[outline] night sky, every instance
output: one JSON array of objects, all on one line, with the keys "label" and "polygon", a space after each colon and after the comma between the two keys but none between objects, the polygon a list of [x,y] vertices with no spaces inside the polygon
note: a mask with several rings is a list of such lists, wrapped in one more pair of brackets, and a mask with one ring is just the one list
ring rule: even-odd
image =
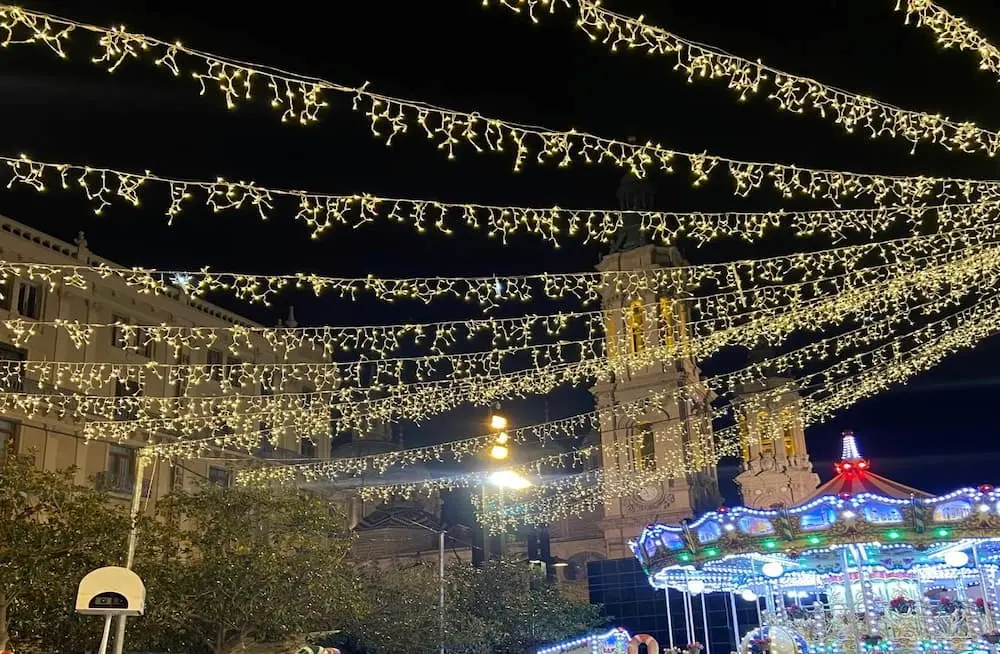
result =
[{"label": "night sky", "polygon": [[[852,136],[818,117],[783,114],[761,96],[741,105],[722,82],[688,83],[671,69],[670,59],[632,53],[613,55],[574,28],[566,11],[537,25],[500,8],[484,10],[478,0],[364,1],[326,3],[273,3],[113,0],[73,3],[38,0],[26,7],[100,25],[113,24],[192,47],[354,86],[368,79],[376,92],[556,129],[573,127],[616,139],[634,135],[683,150],[822,168],[884,173],[996,178],[996,164],[984,155],[954,154],[926,144],[913,156],[906,141]],[[79,32],[67,64],[39,46],[17,46],[0,52],[0,118],[4,127],[2,154],[199,179],[251,179],[262,185],[330,193],[359,193],[491,204],[613,208],[621,172],[611,167],[534,168],[512,175],[509,158],[464,150],[451,162],[415,132],[386,147],[372,137],[365,118],[350,111],[350,97],[333,97],[319,124],[282,124],[262,101],[228,112],[220,96],[199,97],[194,79],[176,79],[146,63],[128,63],[112,76],[90,64],[94,36]],[[357,230],[335,230],[312,242],[304,228],[279,215],[262,224],[252,212],[216,215],[193,204],[171,228],[164,219],[165,197],[151,189],[141,210],[119,205],[96,218],[80,195],[19,190],[0,193],[0,213],[69,241],[83,229],[93,252],[123,264],[175,269],[199,268],[262,273],[306,272],[348,276],[482,275],[591,270],[602,252],[570,241],[557,251],[535,239],[521,236],[505,247],[479,233],[461,230],[452,237],[415,237],[410,229],[380,223]],[[697,41],[906,108],[936,112],[996,129],[1000,93],[995,76],[979,72],[973,54],[941,51],[928,31],[905,26],[892,0],[702,0],[695,2],[621,1],[605,4]],[[993,470],[1000,459],[994,408],[1000,385],[1000,342],[989,341],[973,352],[961,354],[904,388],[868,401],[809,431],[809,446],[821,476],[828,477],[841,429],[854,429],[877,471],[931,492],[998,479]],[[478,309],[460,304],[384,305],[288,297],[271,309],[216,302],[269,325],[293,303],[301,325],[394,323],[472,317]],[[745,200],[734,197],[725,175],[695,191],[684,176],[653,175],[658,210],[766,210],[782,205],[765,191]],[[758,247],[733,242],[682,250],[693,263],[766,256],[821,246],[778,237]],[[481,434],[482,409],[442,419],[408,438],[408,446]],[[946,7],[1000,43],[1000,4],[949,0]],[[588,393],[577,390],[549,396],[547,412],[553,419],[591,409]],[[542,421],[547,407],[540,400],[509,405],[514,425]],[[539,313],[574,307],[547,303],[526,308]],[[815,204],[784,204],[790,208],[822,208]]]}]

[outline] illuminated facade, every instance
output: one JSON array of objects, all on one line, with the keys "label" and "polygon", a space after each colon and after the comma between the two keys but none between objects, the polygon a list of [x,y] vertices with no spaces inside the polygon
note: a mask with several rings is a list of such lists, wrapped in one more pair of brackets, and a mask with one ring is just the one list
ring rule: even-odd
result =
[{"label": "illuminated facade", "polygon": [[[82,323],[228,327],[236,325],[255,328],[255,323],[211,304],[185,297],[179,292],[171,297],[142,294],[115,280],[93,277],[85,290],[64,284],[52,289],[27,279],[6,279],[0,309],[0,358],[7,360],[41,360],[75,362],[108,362],[142,364],[153,360],[163,363],[216,363],[230,367],[245,363],[271,363],[282,359],[261,340],[253,342],[252,350],[231,352],[225,343],[206,350],[176,354],[161,342],[138,347],[117,329],[97,331],[85,346],[76,348],[66,332],[51,325],[55,320]],[[29,417],[12,413],[0,417],[0,448],[34,457],[38,466],[49,471],[76,467],[76,483],[95,485],[117,500],[128,501],[136,482],[136,460],[139,449],[147,443],[168,441],[171,435],[135,430],[133,438],[120,442],[84,439],[82,422],[47,414]],[[59,265],[118,266],[91,253],[82,234],[71,245],[11,220],[0,217],[0,258],[12,262],[35,262]],[[192,489],[202,480],[228,485],[232,473],[223,463],[194,459],[171,463],[160,461],[144,469],[141,488],[148,507],[173,490]],[[275,430],[276,447],[267,447],[264,455],[303,458],[329,456],[329,434],[304,437],[291,430]],[[220,394],[218,383],[209,382],[189,390],[178,384],[153,378],[140,390],[111,380],[105,389],[108,397],[141,394],[168,397]],[[10,320],[39,321],[38,333],[23,347],[15,347]],[[38,381],[29,377],[17,380],[17,388],[3,388],[5,392],[52,393],[50,386],[41,391]],[[58,392],[75,392],[71,383],[66,382]],[[133,416],[115,415],[126,421]]]},{"label": "illuminated facade", "polygon": [[[808,452],[800,413],[801,395],[788,387],[791,380],[770,376],[764,382],[742,385],[738,390],[738,416],[742,445],[742,464],[740,473],[735,479],[746,507],[767,508],[778,504],[792,505],[813,494],[820,481],[814,471]],[[755,350],[750,357],[755,362],[764,360],[771,354],[767,351]]]}]

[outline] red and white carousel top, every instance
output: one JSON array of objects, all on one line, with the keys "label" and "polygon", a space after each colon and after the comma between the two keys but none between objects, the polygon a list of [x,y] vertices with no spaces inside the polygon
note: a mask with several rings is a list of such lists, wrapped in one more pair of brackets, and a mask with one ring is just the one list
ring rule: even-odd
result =
[{"label": "red and white carousel top", "polygon": [[843,433],[842,456],[834,465],[836,476],[819,487],[803,504],[814,498],[829,495],[858,495],[864,493],[870,493],[902,499],[913,497],[931,497],[931,494],[899,483],[871,472],[871,462],[862,456],[853,433],[848,431]]}]

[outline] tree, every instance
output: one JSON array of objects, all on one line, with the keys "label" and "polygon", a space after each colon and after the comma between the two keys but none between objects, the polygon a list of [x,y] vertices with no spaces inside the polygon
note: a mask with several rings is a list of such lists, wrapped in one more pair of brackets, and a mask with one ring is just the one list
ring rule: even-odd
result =
[{"label": "tree", "polygon": [[197,493],[172,495],[156,506],[163,525],[175,525],[172,529],[161,528],[154,538],[146,538],[141,562],[150,580],[148,596],[149,612],[142,630],[159,639],[170,637],[172,644],[224,654],[252,641],[274,642],[299,634],[336,628],[331,623],[348,620],[360,607],[360,599],[345,559],[350,543],[343,517],[334,511],[328,501],[296,491],[207,485]]},{"label": "tree", "polygon": [[[589,631],[604,623],[598,607],[572,600],[556,585],[532,577],[526,563],[502,561],[478,568],[459,563],[449,566],[446,573],[446,651],[456,654],[511,654],[531,651],[539,645],[560,640]],[[366,586],[373,609],[370,616],[351,627],[355,642],[366,651],[375,654],[400,651],[415,652],[435,652],[439,646],[439,579],[436,565],[412,563],[389,570],[370,571],[366,576]]]},{"label": "tree", "polygon": [[93,489],[76,486],[73,481],[74,469],[50,473],[36,468],[33,457],[11,455],[0,461],[0,523],[3,527],[0,542],[0,650],[9,649],[13,643],[20,649],[43,648],[47,651],[77,651],[94,645],[99,638],[100,620],[73,615],[76,587],[84,575],[99,567],[118,564],[123,560],[130,521],[126,512],[107,503],[104,495]]}]

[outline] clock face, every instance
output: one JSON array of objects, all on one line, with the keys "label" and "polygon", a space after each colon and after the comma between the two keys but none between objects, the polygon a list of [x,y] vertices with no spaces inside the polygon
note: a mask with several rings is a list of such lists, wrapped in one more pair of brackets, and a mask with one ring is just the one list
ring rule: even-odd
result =
[{"label": "clock face", "polygon": [[660,498],[660,489],[655,486],[648,486],[639,490],[638,495],[639,499],[645,502],[653,502]]}]

